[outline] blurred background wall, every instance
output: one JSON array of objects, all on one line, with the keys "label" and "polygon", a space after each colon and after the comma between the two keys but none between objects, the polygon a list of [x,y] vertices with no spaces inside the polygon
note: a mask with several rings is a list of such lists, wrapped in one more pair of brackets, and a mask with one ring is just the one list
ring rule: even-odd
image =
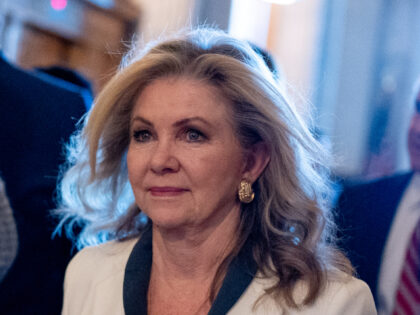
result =
[{"label": "blurred background wall", "polygon": [[76,69],[92,82],[97,93],[115,71],[132,38],[145,42],[190,25],[207,24],[219,27],[238,37],[248,40],[271,52],[281,69],[284,79],[290,84],[298,107],[304,114],[310,110],[315,116],[314,125],[319,137],[329,145],[336,158],[335,172],[340,176],[355,178],[377,177],[408,168],[405,138],[409,116],[413,106],[410,102],[412,86],[420,71],[420,58],[417,53],[420,43],[420,1],[356,0],[301,0],[285,5],[259,0],[0,0],[0,46],[7,58],[19,66],[29,69],[41,66],[60,65]]}]

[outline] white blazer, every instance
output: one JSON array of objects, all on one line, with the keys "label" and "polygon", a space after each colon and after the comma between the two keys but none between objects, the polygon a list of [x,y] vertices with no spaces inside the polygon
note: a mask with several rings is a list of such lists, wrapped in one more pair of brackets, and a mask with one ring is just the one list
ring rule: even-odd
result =
[{"label": "white blazer", "polygon": [[[138,239],[133,239],[122,242],[111,242],[97,246],[85,248],[74,257],[67,268],[64,287],[64,300],[62,315],[124,315],[123,296],[123,285],[126,265],[131,252]],[[270,297],[263,298],[256,308],[253,308],[254,304],[263,293],[265,288],[270,286],[270,279],[254,278],[248,287],[227,314],[232,315],[244,315],[248,314],[257,315],[282,314],[299,315],[319,314],[324,315],[376,315],[376,311],[372,295],[368,287],[364,282],[353,277],[348,276],[346,280],[329,281],[322,295],[318,297],[315,303],[300,310],[291,310],[287,312],[283,309]],[[295,290],[295,297],[303,296],[304,288],[298,285]]]}]

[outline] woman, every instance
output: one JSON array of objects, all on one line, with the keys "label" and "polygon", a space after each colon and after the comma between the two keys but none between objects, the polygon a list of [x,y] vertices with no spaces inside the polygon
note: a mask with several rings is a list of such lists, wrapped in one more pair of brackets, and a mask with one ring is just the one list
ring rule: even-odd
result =
[{"label": "woman", "polygon": [[322,151],[278,86],[263,61],[247,44],[214,30],[201,29],[152,45],[139,56],[134,55],[102,91],[72,144],[69,159],[71,166],[64,176],[61,187],[63,222],[68,221],[67,231],[71,234],[75,226],[83,227],[77,241],[80,247],[110,240],[104,244],[85,248],[71,261],[66,274],[63,314],[282,314],[375,314],[372,296],[367,286],[351,276],[352,268],[347,259],[333,247],[332,226],[327,209],[328,187],[325,182]]}]

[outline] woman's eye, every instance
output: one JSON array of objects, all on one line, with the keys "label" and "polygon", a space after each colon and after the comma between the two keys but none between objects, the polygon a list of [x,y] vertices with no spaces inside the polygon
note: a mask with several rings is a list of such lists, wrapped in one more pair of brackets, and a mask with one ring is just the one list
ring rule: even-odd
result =
[{"label": "woman's eye", "polygon": [[152,137],[151,133],[147,130],[138,130],[133,132],[133,138],[138,142],[146,142],[150,141]]},{"label": "woman's eye", "polygon": [[206,139],[203,133],[195,129],[187,129],[186,132],[186,137],[187,141],[192,142],[200,142]]}]

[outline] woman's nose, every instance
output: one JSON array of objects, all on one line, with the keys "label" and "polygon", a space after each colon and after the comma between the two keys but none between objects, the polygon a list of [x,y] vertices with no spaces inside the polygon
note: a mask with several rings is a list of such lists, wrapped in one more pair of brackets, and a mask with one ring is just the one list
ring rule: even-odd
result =
[{"label": "woman's nose", "polygon": [[157,141],[156,146],[151,158],[151,170],[155,173],[161,175],[168,173],[178,172],[179,168],[179,163],[178,159],[174,156],[174,144],[169,141]]}]

